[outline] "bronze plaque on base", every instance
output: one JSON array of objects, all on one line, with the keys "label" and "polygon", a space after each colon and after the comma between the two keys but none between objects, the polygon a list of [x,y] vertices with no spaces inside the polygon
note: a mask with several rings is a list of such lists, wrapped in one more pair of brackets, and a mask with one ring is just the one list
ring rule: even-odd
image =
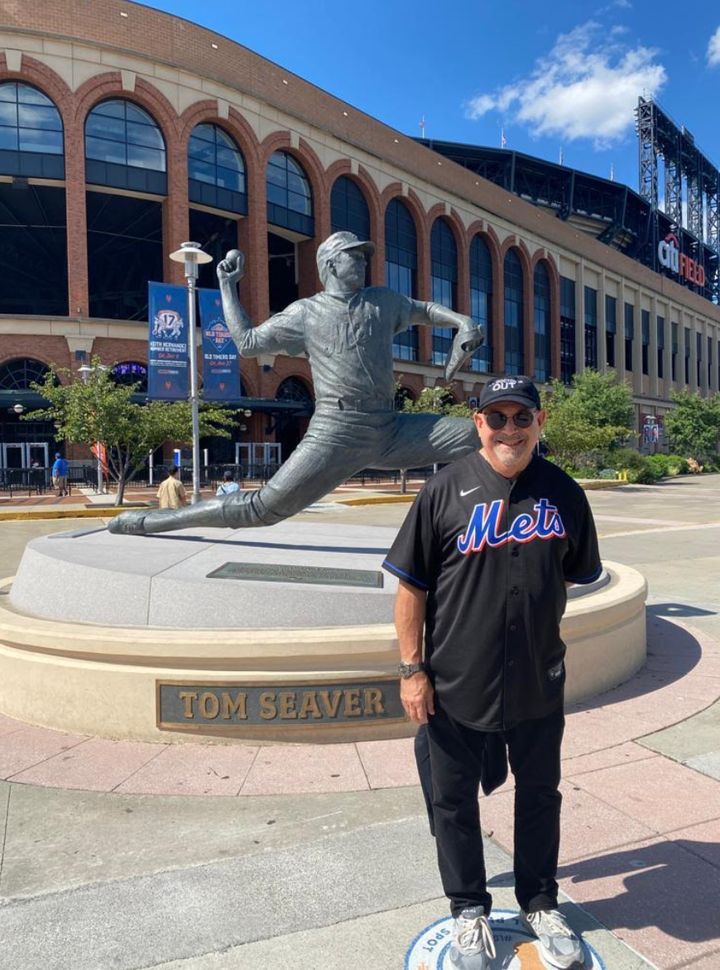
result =
[{"label": "bronze plaque on base", "polygon": [[221,683],[165,682],[157,680],[157,723],[161,730],[184,730],[236,735],[241,726],[292,727],[364,724],[403,720],[405,715],[400,701],[398,680],[393,678],[368,681],[323,682],[315,684],[249,685],[235,682]]}]

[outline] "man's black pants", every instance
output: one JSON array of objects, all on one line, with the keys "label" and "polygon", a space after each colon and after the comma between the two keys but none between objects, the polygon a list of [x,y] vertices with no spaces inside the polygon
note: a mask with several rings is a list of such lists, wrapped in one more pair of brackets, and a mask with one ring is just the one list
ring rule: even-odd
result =
[{"label": "man's black pants", "polygon": [[[450,900],[453,917],[467,907],[482,905],[489,914],[493,901],[487,889],[478,800],[481,764],[487,735],[458,723],[436,705],[436,713],[428,721],[428,738],[433,791],[432,814],[437,845],[439,868],[444,890]],[[528,912],[556,907],[558,888],[556,878],[559,847],[561,795],[558,789],[560,778],[560,753],[564,724],[562,708],[547,717],[526,721],[503,733],[515,782],[514,841],[514,869],[516,898],[521,908]]]}]

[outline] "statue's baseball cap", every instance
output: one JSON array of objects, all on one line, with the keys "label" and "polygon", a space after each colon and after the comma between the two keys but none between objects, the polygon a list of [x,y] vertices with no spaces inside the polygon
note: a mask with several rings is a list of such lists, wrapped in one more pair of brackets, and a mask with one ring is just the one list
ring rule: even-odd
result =
[{"label": "statue's baseball cap", "polygon": [[541,409],[540,395],[535,385],[528,376],[513,376],[494,379],[485,384],[478,399],[477,409],[482,411],[494,404],[502,402],[509,402],[521,404],[531,409]]},{"label": "statue's baseball cap", "polygon": [[341,252],[354,249],[361,249],[368,257],[376,250],[373,242],[360,240],[354,233],[347,231],[339,231],[329,236],[318,248],[316,257],[319,270],[323,268],[326,262]]}]

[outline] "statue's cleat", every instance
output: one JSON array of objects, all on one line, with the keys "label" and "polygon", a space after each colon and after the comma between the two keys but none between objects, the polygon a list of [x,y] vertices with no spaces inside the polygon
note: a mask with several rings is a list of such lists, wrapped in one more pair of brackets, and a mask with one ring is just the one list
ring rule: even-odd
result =
[{"label": "statue's cleat", "polygon": [[145,518],[149,514],[147,510],[140,511],[128,511],[124,512],[110,520],[108,527],[108,531],[114,534],[131,535],[145,535],[144,522]]},{"label": "statue's cleat", "polygon": [[571,968],[581,968],[584,964],[584,953],[580,940],[568,924],[563,914],[557,908],[528,913],[522,912],[521,917],[526,926],[536,935],[539,941],[541,954],[547,966],[559,970],[571,970]]}]

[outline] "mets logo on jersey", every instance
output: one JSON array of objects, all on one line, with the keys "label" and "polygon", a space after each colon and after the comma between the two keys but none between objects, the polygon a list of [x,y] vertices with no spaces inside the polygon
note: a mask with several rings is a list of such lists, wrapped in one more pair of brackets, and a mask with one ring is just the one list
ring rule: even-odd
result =
[{"label": "mets logo on jersey", "polygon": [[231,340],[231,338],[228,327],[222,319],[218,318],[212,322],[205,331],[205,335],[215,346],[218,351],[222,351]]},{"label": "mets logo on jersey", "polygon": [[507,530],[503,530],[504,510],[505,503],[503,499],[475,505],[464,533],[457,538],[457,549],[464,555],[483,551],[486,547],[497,548],[510,542],[527,543],[536,540],[544,540],[565,538],[567,534],[558,508],[550,503],[547,498],[540,498],[533,507],[533,514],[523,513],[517,516]]}]

